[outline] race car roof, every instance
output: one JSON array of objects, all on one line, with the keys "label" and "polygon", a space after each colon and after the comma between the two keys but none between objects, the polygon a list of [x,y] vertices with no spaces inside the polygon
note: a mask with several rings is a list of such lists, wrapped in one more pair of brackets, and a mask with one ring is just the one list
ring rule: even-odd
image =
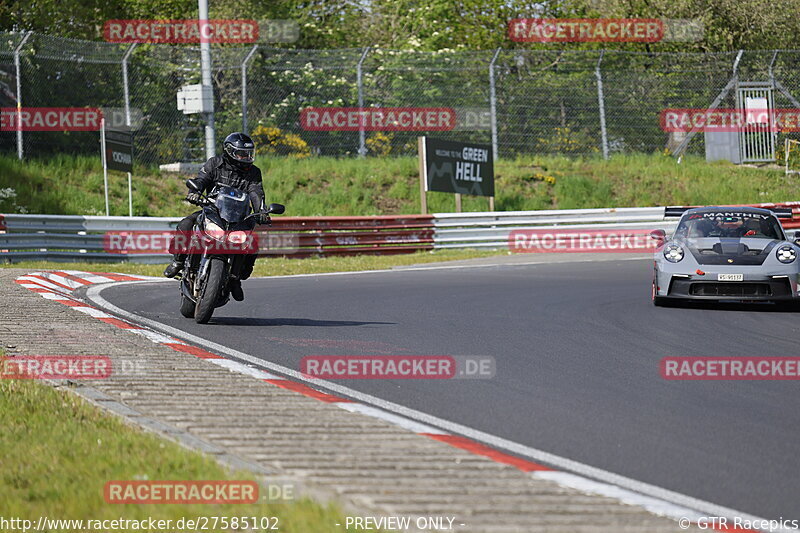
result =
[{"label": "race car roof", "polygon": [[771,214],[779,218],[792,218],[792,212],[791,208],[778,207],[770,208],[761,208],[749,206],[717,206],[695,207],[688,207],[670,206],[665,208],[665,217],[680,217],[687,213],[696,214],[713,213],[717,212],[722,213],[740,213],[763,214]]}]

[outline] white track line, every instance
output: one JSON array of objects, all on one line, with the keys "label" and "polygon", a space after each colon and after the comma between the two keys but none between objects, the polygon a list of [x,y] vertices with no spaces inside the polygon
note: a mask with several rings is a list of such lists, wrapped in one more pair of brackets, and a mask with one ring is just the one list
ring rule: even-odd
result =
[{"label": "white track line", "polygon": [[[732,522],[735,517],[752,522],[767,521],[761,518],[617,474],[509,440],[466,426],[421,412],[335,383],[308,377],[293,369],[264,360],[127,311],[112,304],[101,296],[101,292],[107,288],[132,284],[149,283],[149,281],[134,281],[90,286],[86,291],[87,298],[99,307],[131,321],[143,324],[196,345],[289,377],[295,380],[345,396],[412,421],[464,436],[493,447],[505,450],[529,459],[589,478],[600,482],[664,501],[661,507],[647,505],[651,509],[661,508],[660,514],[677,520],[688,516],[682,513],[688,508],[695,511],[689,518],[700,516],[726,517]],[[336,275],[387,272],[400,272],[404,270],[382,270],[361,272],[331,273]],[[299,277],[310,276],[305,275],[277,276],[278,277]],[[596,490],[600,490],[601,484],[590,485]],[[564,478],[567,484],[573,479]],[[548,262],[539,264],[554,264]]]}]

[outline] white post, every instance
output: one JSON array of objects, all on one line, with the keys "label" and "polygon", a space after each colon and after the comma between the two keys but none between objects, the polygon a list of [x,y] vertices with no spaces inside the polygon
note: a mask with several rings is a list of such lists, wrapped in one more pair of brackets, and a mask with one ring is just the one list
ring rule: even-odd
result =
[{"label": "white post", "polygon": [[242,132],[247,135],[249,135],[248,126],[248,116],[247,93],[247,64],[257,50],[259,45],[255,44],[243,61],[241,67],[241,82],[242,86],[241,90],[242,98]]},{"label": "white post", "polygon": [[363,52],[361,57],[357,65],[357,86],[358,96],[359,118],[359,146],[358,153],[360,158],[366,157],[367,150],[365,142],[365,134],[363,114],[361,112],[364,106],[363,81],[363,76],[362,69],[363,63],[371,47],[366,47]]},{"label": "white post", "polygon": [[[138,43],[132,43],[124,55],[122,60],[123,78],[124,102],[125,107],[126,123],[132,138],[132,133],[130,130],[131,123],[129,87],[127,64],[128,58]],[[133,217],[132,200],[132,176],[131,172],[127,172],[128,180],[129,204],[129,216]],[[131,151],[133,151],[133,146],[131,146]]]},{"label": "white post", "polygon": [[[489,66],[490,98],[490,116],[491,132],[493,155],[493,161],[496,161],[498,157],[498,138],[497,129],[496,106],[496,91],[494,69],[495,64],[501,50],[499,47],[495,52]],[[490,210],[493,210],[493,196],[490,201],[491,203]]]},{"label": "white post", "polygon": [[132,201],[132,176],[131,171],[127,173],[128,178],[128,182],[129,202],[129,216],[131,217],[133,216]]},{"label": "white post", "polygon": [[13,52],[16,78],[17,113],[16,119],[17,123],[16,134],[18,159],[22,160],[24,155],[23,144],[23,139],[21,123],[22,93],[21,95],[21,77],[20,54],[22,48],[33,32],[28,31]]},{"label": "white post", "polygon": [[[207,39],[203,37],[206,31],[206,27],[208,23],[208,0],[198,0],[201,41],[200,47],[201,51],[201,65],[202,85],[212,87],[213,94],[213,88],[211,72],[212,65],[210,44]],[[205,138],[206,158],[209,159],[215,156],[215,127],[213,103],[213,98],[212,96],[211,109],[205,115],[206,122],[205,131]]]},{"label": "white post", "polygon": [[604,100],[603,85],[601,69],[601,64],[605,50],[602,50],[596,66],[595,72],[597,81],[598,102],[601,133],[602,151],[604,160],[609,158],[609,151],[607,134],[606,123]]},{"label": "white post", "polygon": [[109,216],[109,205],[108,182],[108,173],[106,155],[105,125],[105,118],[101,118],[101,157],[103,168],[104,182],[105,212],[106,216]]}]

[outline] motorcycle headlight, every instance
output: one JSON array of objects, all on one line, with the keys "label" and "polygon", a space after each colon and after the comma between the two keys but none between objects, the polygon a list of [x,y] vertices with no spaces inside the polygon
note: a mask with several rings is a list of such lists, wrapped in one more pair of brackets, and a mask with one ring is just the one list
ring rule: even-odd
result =
[{"label": "motorcycle headlight", "polygon": [[664,247],[663,254],[666,260],[670,262],[675,263],[679,262],[683,259],[684,255],[684,251],[682,247],[676,244],[670,244]]},{"label": "motorcycle headlight", "polygon": [[225,232],[220,226],[206,218],[204,229],[206,234],[213,238],[217,240],[225,240]]},{"label": "motorcycle headlight", "polygon": [[785,245],[778,248],[776,252],[776,256],[778,260],[782,263],[787,264],[794,262],[797,256],[797,255],[793,247]]},{"label": "motorcycle headlight", "polygon": [[247,243],[248,234],[244,231],[234,231],[229,234],[228,239],[230,243],[239,245]]}]

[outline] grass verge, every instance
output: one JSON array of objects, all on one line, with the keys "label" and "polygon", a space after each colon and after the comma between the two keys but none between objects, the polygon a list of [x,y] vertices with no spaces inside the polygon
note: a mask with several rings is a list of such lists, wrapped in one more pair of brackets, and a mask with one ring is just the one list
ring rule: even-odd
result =
[{"label": "grass verge", "polygon": [[[308,258],[302,259],[280,258],[269,258],[256,260],[253,276],[258,277],[268,276],[387,269],[392,267],[455,260],[478,258],[500,255],[497,251],[467,250],[439,250],[431,252],[418,252],[409,254],[382,256],[361,255],[357,256]],[[61,263],[41,261],[27,261],[16,263],[0,263],[0,268],[19,268],[31,270],[80,270],[92,272],[112,272],[137,275],[162,276],[164,264],[110,263]]]},{"label": "grass verge", "polygon": [[[307,499],[278,504],[270,502],[235,505],[165,505],[109,504],[104,501],[103,486],[109,480],[212,480],[253,479],[246,474],[230,472],[208,456],[187,450],[176,444],[135,428],[89,404],[76,395],[29,380],[0,379],[0,447],[3,451],[0,461],[0,487],[2,516],[7,520],[13,517],[37,521],[40,516],[56,519],[117,519],[140,520],[149,518],[177,520],[184,517],[279,517],[280,531],[298,533],[339,531],[343,516],[334,506],[324,506]],[[66,527],[58,531],[79,530]],[[224,531],[220,528],[209,531]]]},{"label": "grass verge", "polygon": [[[708,163],[698,156],[687,156],[680,165],[673,157],[660,154],[613,155],[610,159],[531,156],[498,160],[495,166],[497,198],[496,210],[522,210],[614,207],[643,207],[661,205],[690,205],[774,202],[796,199],[799,177],[785,177],[782,169],[739,166],[724,162]],[[301,159],[261,157],[257,163],[262,167],[267,200],[285,204],[289,216],[409,214],[419,212],[418,161],[413,157],[350,159],[319,157]],[[20,212],[58,214],[97,215],[105,213],[102,171],[98,157],[60,155],[48,159],[19,161],[7,155],[0,155],[0,213]],[[134,214],[142,216],[183,216],[195,209],[182,201],[185,194],[184,177],[160,173],[157,169],[137,168],[134,177]],[[112,172],[109,176],[111,215],[127,215],[127,180],[122,174]],[[455,209],[453,196],[446,193],[428,193],[430,212],[451,212]],[[488,209],[488,200],[480,197],[464,197],[464,211],[483,211]]]}]

